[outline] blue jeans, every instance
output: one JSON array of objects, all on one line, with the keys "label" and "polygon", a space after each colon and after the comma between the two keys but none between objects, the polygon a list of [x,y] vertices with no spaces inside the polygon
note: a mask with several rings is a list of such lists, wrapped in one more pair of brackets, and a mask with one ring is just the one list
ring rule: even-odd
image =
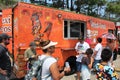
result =
[{"label": "blue jeans", "polygon": [[96,64],[101,62],[101,60],[95,60],[94,58],[93,67],[94,69],[96,65]]}]

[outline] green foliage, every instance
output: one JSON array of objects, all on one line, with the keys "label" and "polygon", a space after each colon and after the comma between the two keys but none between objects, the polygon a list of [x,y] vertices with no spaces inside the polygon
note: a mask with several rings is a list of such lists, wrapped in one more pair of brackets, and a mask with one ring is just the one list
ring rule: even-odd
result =
[{"label": "green foliage", "polygon": [[0,0],[0,9],[4,9],[3,8],[14,6],[13,5],[18,2],[18,0]]},{"label": "green foliage", "polygon": [[100,13],[98,13],[106,3],[106,0],[77,0],[75,3],[76,7],[77,5],[76,12],[83,13],[87,15],[94,16],[101,16]]},{"label": "green foliage", "polygon": [[53,7],[58,8],[63,8],[64,6],[64,2],[60,0],[59,0],[55,2],[53,2]]},{"label": "green foliage", "polygon": [[[109,19],[111,19],[115,21],[119,21],[120,19],[120,0],[116,0],[109,2],[106,7],[106,15],[110,14],[109,15]],[[113,15],[115,16],[110,16]]]}]

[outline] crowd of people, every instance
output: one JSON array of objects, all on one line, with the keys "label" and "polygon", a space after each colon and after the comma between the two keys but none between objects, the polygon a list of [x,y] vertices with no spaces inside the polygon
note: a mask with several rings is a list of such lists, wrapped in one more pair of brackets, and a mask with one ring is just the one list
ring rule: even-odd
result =
[{"label": "crowd of people", "polygon": [[107,43],[105,47],[103,49],[102,42],[102,38],[100,37],[97,38],[97,43],[94,48],[90,48],[89,43],[86,43],[84,40],[84,38],[80,38],[82,37],[78,38],[79,42],[77,43],[76,44],[75,49],[78,54],[76,61],[77,73],[76,71],[77,75],[77,80],[80,80],[80,75],[81,73],[82,80],[90,80],[91,74],[91,70],[93,70],[96,74],[96,79],[99,80],[119,80],[118,75],[115,71],[114,67],[115,67],[113,63],[113,60],[116,60],[114,59],[115,53],[114,54],[115,46],[115,39],[108,39],[108,38],[106,39]]},{"label": "crowd of people", "polygon": [[[91,78],[91,70],[94,70],[96,74],[96,79],[99,80],[119,80],[118,75],[115,71],[113,62],[114,54],[114,45],[115,47],[114,41],[116,40],[110,39],[105,40],[107,41],[106,47],[103,48],[102,43],[102,38],[98,37],[97,39],[97,43],[94,48],[91,48],[89,44],[84,40],[84,36],[83,38],[82,36],[77,39],[80,40],[76,43],[75,48],[75,49],[78,54],[76,57],[76,68],[77,80],[80,80],[80,75],[82,78],[82,80],[90,80]],[[39,56],[36,52],[36,46],[35,42],[31,42],[29,45],[29,47],[25,50],[24,55],[25,60],[27,63],[27,67],[29,71],[34,64],[34,62],[38,60],[38,59],[41,60],[45,59],[44,64],[43,62],[42,66],[41,79],[42,80],[60,80],[65,74],[70,72],[71,70],[71,68],[69,67],[64,67],[62,72],[60,72],[58,66],[57,61],[52,55],[55,51],[55,45],[59,44],[50,40],[45,40],[47,41],[41,41],[39,45],[41,48],[43,52],[43,54]],[[7,48],[7,45],[9,45],[11,37],[11,36],[8,35],[4,33],[3,33],[1,34],[0,35],[0,80],[12,80],[11,77],[13,65],[13,62],[10,54]],[[36,78],[36,76],[32,76],[34,77],[30,80],[40,80]],[[48,58],[46,59],[44,58]],[[40,73],[39,71],[38,73]]]}]

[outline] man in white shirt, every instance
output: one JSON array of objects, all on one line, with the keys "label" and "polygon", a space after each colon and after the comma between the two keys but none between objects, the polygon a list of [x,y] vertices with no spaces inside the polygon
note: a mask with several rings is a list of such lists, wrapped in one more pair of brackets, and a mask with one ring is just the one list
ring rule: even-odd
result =
[{"label": "man in white shirt", "polygon": [[80,41],[76,43],[75,49],[78,54],[76,61],[77,73],[77,80],[80,80],[80,77],[81,67],[82,63],[81,65],[81,60],[83,56],[83,52],[84,54],[85,52],[88,48],[90,48],[89,44],[86,42],[85,42],[83,37],[79,37],[78,40]]},{"label": "man in white shirt", "polygon": [[101,56],[102,48],[102,44],[101,44],[102,42],[102,38],[98,37],[97,40],[97,44],[94,49],[94,55],[93,53],[94,61],[93,67],[95,67],[96,64],[101,62]]}]

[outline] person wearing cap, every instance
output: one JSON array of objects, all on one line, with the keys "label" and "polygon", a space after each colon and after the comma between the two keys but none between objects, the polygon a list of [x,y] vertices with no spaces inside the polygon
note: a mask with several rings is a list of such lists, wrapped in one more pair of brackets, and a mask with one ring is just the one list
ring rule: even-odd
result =
[{"label": "person wearing cap", "polygon": [[76,61],[76,65],[77,71],[76,72],[77,76],[77,80],[80,80],[80,74],[82,65],[81,62],[83,56],[87,49],[90,48],[89,44],[86,42],[85,42],[83,37],[81,36],[77,39],[80,41],[76,43],[75,49],[78,54],[77,57]]},{"label": "person wearing cap", "polygon": [[[55,44],[56,46],[57,42],[52,42],[54,41],[46,40],[48,41],[44,41],[40,42],[40,45],[42,49],[43,53],[40,57],[39,55],[39,59],[42,60],[47,57],[50,57],[48,58],[44,61],[44,62],[42,66],[42,71],[41,75],[42,73],[41,77],[42,79],[40,80],[60,80],[65,74],[65,72],[69,72],[70,71],[70,67],[65,67],[63,71],[60,73],[58,67],[57,60],[53,57],[52,56],[52,55],[55,51]],[[35,78],[31,80],[36,80],[36,78]]]},{"label": "person wearing cap", "polygon": [[7,35],[6,33],[2,33],[1,35],[0,33],[0,80],[9,80],[12,70],[12,57],[11,59],[10,54],[7,48],[7,44],[8,46],[10,44],[10,40],[11,36]]},{"label": "person wearing cap", "polygon": [[27,61],[28,65],[27,66],[28,69],[32,69],[31,68],[33,64],[36,60],[37,56],[36,55],[36,46],[35,42],[30,42],[29,47],[26,49],[24,53],[25,61]]}]

